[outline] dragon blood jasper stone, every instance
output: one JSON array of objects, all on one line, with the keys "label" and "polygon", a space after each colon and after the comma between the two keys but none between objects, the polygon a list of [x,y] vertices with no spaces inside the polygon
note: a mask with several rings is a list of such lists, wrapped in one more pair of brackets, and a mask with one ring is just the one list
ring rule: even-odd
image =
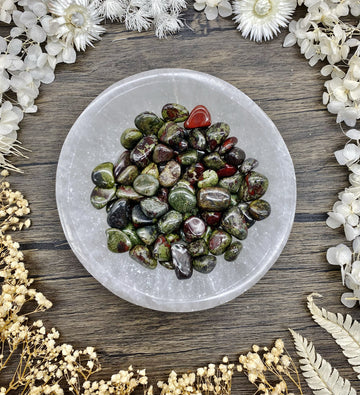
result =
[{"label": "dragon blood jasper stone", "polygon": [[270,205],[267,201],[260,199],[252,201],[249,205],[248,210],[248,211],[250,215],[253,219],[258,221],[262,220],[266,218],[270,215],[271,211],[271,207]]},{"label": "dragon blood jasper stone", "polygon": [[248,231],[247,230],[246,221],[242,213],[238,207],[233,206],[224,212],[221,223],[223,229],[232,235],[241,240],[246,239]]},{"label": "dragon blood jasper stone", "polygon": [[206,139],[209,147],[211,151],[212,151],[222,143],[228,136],[230,132],[230,128],[228,124],[223,122],[217,122],[209,127],[206,132]]},{"label": "dragon blood jasper stone", "polygon": [[115,184],[114,169],[114,165],[110,162],[105,162],[95,167],[91,174],[91,177],[93,182],[97,187],[106,189],[108,188],[112,188]]},{"label": "dragon blood jasper stone", "polygon": [[157,137],[150,135],[152,136],[146,136],[142,138],[131,152],[130,155],[130,159],[132,163],[141,168],[145,168],[150,162],[153,151],[157,143]]},{"label": "dragon blood jasper stone", "polygon": [[137,128],[142,132],[147,135],[155,134],[156,135],[158,131],[162,126],[165,122],[159,118],[156,114],[151,112],[145,111],[136,117],[134,122]]},{"label": "dragon blood jasper stone", "polygon": [[112,206],[108,214],[107,219],[108,224],[111,228],[115,228],[122,229],[126,227],[128,223],[131,216],[131,207],[129,201],[125,199],[118,199]]},{"label": "dragon blood jasper stone", "polygon": [[138,130],[139,129],[131,128],[127,128],[122,134],[120,140],[121,143],[125,148],[130,150],[134,148],[139,141],[143,138],[143,133]]},{"label": "dragon blood jasper stone", "polygon": [[250,171],[252,172],[247,173],[242,182],[239,192],[239,196],[242,201],[250,201],[259,199],[260,197],[264,195],[268,187],[268,181],[267,177],[261,174],[254,171]]},{"label": "dragon blood jasper stone", "polygon": [[171,252],[172,256],[173,264],[175,268],[175,272],[178,279],[186,279],[191,277],[193,272],[192,258],[187,249],[184,245],[175,243],[171,247]]},{"label": "dragon blood jasper stone", "polygon": [[184,124],[185,128],[190,129],[206,127],[211,125],[211,116],[208,110],[205,106],[201,105],[198,105],[192,110],[188,118]]},{"label": "dragon blood jasper stone", "polygon": [[225,251],[224,255],[224,259],[227,261],[232,262],[230,261],[235,261],[239,255],[242,249],[242,243],[239,241],[235,241],[237,242],[232,243],[229,248]]},{"label": "dragon blood jasper stone", "polygon": [[184,132],[183,128],[182,128],[175,123],[170,121],[171,122],[166,122],[158,132],[158,137],[161,142],[165,144],[169,145],[174,148],[178,147],[178,144],[183,140],[185,135]]},{"label": "dragon blood jasper stone", "polygon": [[193,259],[192,263],[195,270],[201,273],[205,273],[207,274],[214,270],[216,263],[217,260],[215,256],[211,255],[205,255],[203,256],[197,257]]},{"label": "dragon blood jasper stone", "polygon": [[159,181],[161,186],[166,187],[170,187],[176,184],[176,183],[179,179],[181,175],[181,168],[180,164],[173,160],[172,160],[168,162],[167,163],[162,171],[159,176]]},{"label": "dragon blood jasper stone", "polygon": [[92,191],[90,197],[90,201],[91,203],[96,209],[100,209],[106,206],[114,197],[116,193],[116,189],[115,187],[107,189],[103,188],[95,187]]},{"label": "dragon blood jasper stone", "polygon": [[131,249],[130,253],[129,253],[131,258],[145,267],[151,269],[155,269],[157,265],[157,263],[155,259],[153,259],[150,250],[147,246],[139,245],[137,245]]},{"label": "dragon blood jasper stone", "polygon": [[132,246],[132,244],[130,239],[125,233],[118,229],[112,228],[106,230],[107,242],[108,249],[112,252],[118,253],[122,253],[130,250]]},{"label": "dragon blood jasper stone", "polygon": [[229,246],[231,244],[232,238],[230,234],[222,230],[216,230],[211,234],[208,245],[209,247],[209,251],[214,255],[222,255],[226,250]]},{"label": "dragon blood jasper stone", "polygon": [[189,111],[182,105],[175,103],[169,103],[165,105],[164,105],[161,112],[162,114],[162,118],[166,121],[172,121],[176,123],[180,122],[184,122],[189,116]]},{"label": "dragon blood jasper stone", "polygon": [[208,188],[203,188],[198,191],[197,198],[197,202],[199,207],[204,210],[209,211],[222,211],[229,207],[231,202],[231,196],[228,190],[224,188],[218,187],[206,187]]},{"label": "dragon blood jasper stone", "polygon": [[154,176],[147,174],[140,174],[134,181],[133,186],[136,192],[137,192],[142,195],[147,196],[151,196],[155,195],[159,187],[159,182]]},{"label": "dragon blood jasper stone", "polygon": [[182,188],[177,188],[175,189],[170,191],[168,198],[168,201],[171,207],[177,211],[181,213],[187,213],[192,211],[196,206],[196,198],[193,193],[191,193],[188,189]]}]

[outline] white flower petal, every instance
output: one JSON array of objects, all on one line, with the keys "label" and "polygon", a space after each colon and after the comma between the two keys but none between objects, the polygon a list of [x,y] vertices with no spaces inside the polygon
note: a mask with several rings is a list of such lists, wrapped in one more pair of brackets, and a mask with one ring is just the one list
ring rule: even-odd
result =
[{"label": "white flower petal", "polygon": [[206,16],[208,20],[212,20],[216,19],[218,15],[218,11],[217,7],[212,7],[206,6],[205,11],[204,11]]},{"label": "white flower petal", "polygon": [[337,150],[339,151],[335,151],[334,154],[337,161],[340,165],[347,165],[345,164],[349,161],[348,160],[344,155],[344,150]]},{"label": "white flower petal", "polygon": [[32,27],[29,30],[29,37],[34,41],[38,43],[41,43],[45,41],[47,37],[46,33],[45,32],[40,26],[37,25]]},{"label": "white flower petal", "polygon": [[355,237],[359,236],[359,230],[356,228],[354,228],[348,224],[345,224],[344,229],[346,240],[351,241],[355,239]]},{"label": "white flower petal", "polygon": [[354,214],[350,214],[346,219],[347,223],[351,226],[353,227],[357,226],[359,222],[359,218],[358,215],[357,215],[353,213]]},{"label": "white flower petal", "polygon": [[340,226],[345,224],[345,220],[344,216],[338,213],[329,212],[328,215],[329,216],[326,221],[326,223],[330,228],[334,229],[340,227]]},{"label": "white flower petal", "polygon": [[355,298],[353,293],[347,292],[348,293],[343,293],[341,297],[341,301],[345,306],[349,308],[353,308],[356,304],[358,302],[357,298]]},{"label": "white flower petal", "polygon": [[350,129],[345,133],[348,138],[355,140],[360,140],[360,130],[354,129]]},{"label": "white flower petal", "polygon": [[20,17],[20,22],[27,27],[31,27],[37,24],[37,18],[35,14],[33,12],[29,11],[24,11]]},{"label": "white flower petal", "polygon": [[230,17],[228,16],[232,15],[232,9],[231,4],[227,1],[221,1],[219,5],[218,6],[218,11],[220,16],[225,18],[226,17]]}]

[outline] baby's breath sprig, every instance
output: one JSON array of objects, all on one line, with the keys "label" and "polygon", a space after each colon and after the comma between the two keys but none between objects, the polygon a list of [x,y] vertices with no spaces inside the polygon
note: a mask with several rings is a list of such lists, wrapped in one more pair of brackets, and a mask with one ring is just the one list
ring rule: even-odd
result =
[{"label": "baby's breath sprig", "polygon": [[277,339],[274,345],[270,350],[266,347],[261,348],[257,345],[253,345],[252,350],[253,351],[239,357],[239,365],[237,365],[237,370],[244,373],[249,378],[247,379],[257,387],[257,393],[268,395],[289,395],[294,394],[289,392],[288,384],[290,383],[297,388],[299,395],[303,394],[298,370],[292,359],[285,349],[282,339]]}]

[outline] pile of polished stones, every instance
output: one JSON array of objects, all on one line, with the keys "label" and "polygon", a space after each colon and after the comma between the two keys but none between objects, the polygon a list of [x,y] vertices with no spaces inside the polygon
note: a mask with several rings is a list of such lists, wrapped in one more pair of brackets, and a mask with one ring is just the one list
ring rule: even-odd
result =
[{"label": "pile of polished stones", "polygon": [[257,221],[267,218],[271,211],[269,203],[261,198],[268,188],[268,178],[252,170],[259,164],[256,159],[246,157],[245,152],[235,145],[239,142],[236,137],[229,137],[231,127],[223,122],[212,123],[209,111],[202,105],[196,106],[190,113],[183,105],[172,103],[162,107],[162,118],[151,112],[143,112],[135,118],[135,128],[126,129],[119,138],[125,150],[115,163],[107,162],[98,165],[93,171],[91,177],[95,186],[91,194],[91,202],[96,209],[106,208],[109,228],[106,232],[108,249],[114,253],[130,252],[130,257],[147,268],[154,269],[158,263],[168,269],[175,269],[176,276],[180,279],[190,278],[194,270],[203,273],[209,273],[216,267],[216,256],[224,254],[225,261],[235,261],[242,248],[241,240],[246,238],[250,227]]}]

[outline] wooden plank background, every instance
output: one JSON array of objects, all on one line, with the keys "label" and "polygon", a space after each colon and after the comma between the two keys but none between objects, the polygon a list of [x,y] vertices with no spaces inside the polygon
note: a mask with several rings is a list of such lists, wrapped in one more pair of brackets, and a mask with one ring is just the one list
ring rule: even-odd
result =
[{"label": "wooden plank background", "polygon": [[[53,308],[42,317],[49,327],[54,326],[62,332],[61,340],[80,348],[96,346],[104,370],[97,377],[105,379],[120,369],[132,364],[135,368],[146,368],[153,384],[158,380],[164,380],[173,368],[179,373],[202,366],[210,362],[219,362],[224,354],[234,359],[240,353],[247,352],[253,343],[268,345],[278,337],[282,337],[291,353],[293,349],[288,327],[298,330],[314,342],[319,352],[338,368],[341,374],[352,380],[354,387],[360,390],[354,374],[330,336],[313,322],[306,308],[306,296],[315,290],[325,296],[320,304],[335,312],[349,312],[339,301],[343,289],[339,269],[326,263],[325,250],[345,240],[342,231],[331,230],[325,226],[326,213],[335,202],[337,193],[347,185],[347,173],[335,161],[333,152],[343,147],[345,139],[335,121],[321,103],[324,79],[319,75],[320,65],[311,69],[296,47],[282,48],[285,31],[275,40],[260,45],[243,39],[230,18],[207,21],[203,13],[194,12],[190,6],[184,17],[187,27],[177,35],[164,40],[157,39],[152,32],[139,33],[126,31],[121,24],[106,24],[107,32],[94,48],[78,55],[77,62],[71,65],[60,65],[57,69],[55,83],[43,85],[37,102],[39,112],[25,116],[19,136],[25,147],[31,150],[28,159],[15,159],[14,163],[26,173],[11,176],[12,185],[23,192],[31,203],[33,227],[16,235],[25,253],[27,265],[38,289],[54,302]],[[287,144],[295,165],[298,197],[295,221],[288,243],[277,262],[261,281],[243,295],[224,305],[207,311],[184,314],[172,314],[153,311],[135,306],[114,296],[91,277],[75,257],[67,244],[59,221],[55,199],[55,177],[58,158],[64,140],[73,123],[90,102],[112,83],[139,72],[162,67],[182,67],[210,73],[236,86],[252,98],[274,121]],[[233,394],[254,394],[254,389],[243,376],[233,381]],[[349,311],[356,320],[360,318],[359,309]],[[1,35],[7,30],[2,26]],[[312,393],[305,387],[305,394]]]}]

